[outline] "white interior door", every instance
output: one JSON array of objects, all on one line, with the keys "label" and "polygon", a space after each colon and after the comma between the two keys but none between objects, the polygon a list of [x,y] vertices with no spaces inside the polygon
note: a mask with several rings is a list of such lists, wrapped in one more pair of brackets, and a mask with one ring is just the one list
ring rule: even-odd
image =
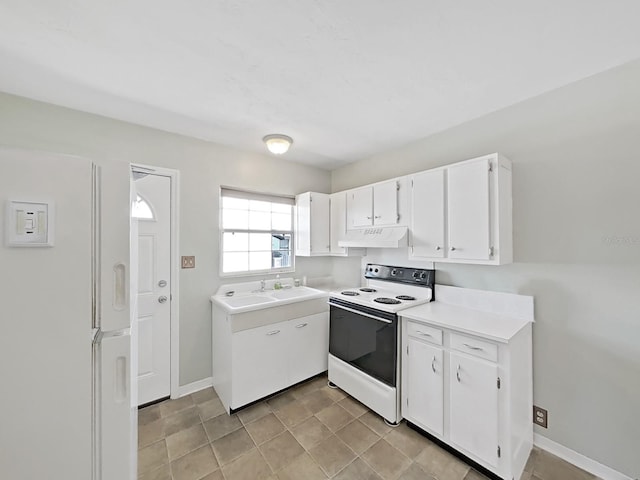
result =
[{"label": "white interior door", "polygon": [[137,300],[138,306],[138,403],[141,405],[170,395],[171,344],[170,339],[171,307],[170,246],[171,230],[170,205],[171,200],[171,179],[164,176],[149,174],[142,178],[138,178],[135,182],[138,198],[138,292]]}]

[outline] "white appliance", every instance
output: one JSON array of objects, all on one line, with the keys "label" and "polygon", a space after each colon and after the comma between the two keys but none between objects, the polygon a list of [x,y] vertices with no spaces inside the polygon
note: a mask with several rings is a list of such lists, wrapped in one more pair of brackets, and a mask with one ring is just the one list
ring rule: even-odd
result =
[{"label": "white appliance", "polygon": [[[131,333],[130,278],[130,168],[125,162],[96,164],[82,158],[0,147],[0,191],[2,240],[0,247],[0,306],[2,333],[0,337],[0,375],[3,393],[0,397],[0,466],[2,477],[17,480],[44,478],[72,480],[119,480],[136,478],[137,432],[137,414],[133,368],[137,368]],[[40,240],[29,245],[29,231],[39,229]],[[41,220],[32,221],[30,203],[37,206]]]},{"label": "white appliance", "polygon": [[330,331],[328,373],[329,381],[342,389],[380,415],[390,423],[394,424],[400,421],[399,388],[399,352],[400,338],[398,312],[404,309],[431,301],[436,271],[413,268],[368,264],[365,271],[366,286],[332,292],[329,299],[330,311]]}]

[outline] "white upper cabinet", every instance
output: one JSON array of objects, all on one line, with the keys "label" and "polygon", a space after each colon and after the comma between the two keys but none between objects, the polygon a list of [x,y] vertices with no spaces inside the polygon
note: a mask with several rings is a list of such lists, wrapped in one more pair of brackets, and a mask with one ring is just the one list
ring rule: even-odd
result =
[{"label": "white upper cabinet", "polygon": [[345,235],[347,227],[346,201],[347,193],[343,191],[331,195],[313,192],[307,192],[296,196],[295,231],[295,256],[361,256],[366,253],[366,249],[360,248],[350,248],[340,247],[338,243]]},{"label": "white upper cabinet", "polygon": [[312,192],[307,192],[296,196],[296,228],[295,251],[295,256],[305,256],[326,255],[330,254],[331,245],[330,232],[330,196],[327,194]]},{"label": "white upper cabinet", "polygon": [[350,229],[374,226],[389,226],[398,224],[400,217],[398,205],[398,192],[400,188],[399,181],[395,179],[369,186],[347,191],[346,207],[347,217],[347,228]]},{"label": "white upper cabinet", "polygon": [[477,161],[455,165],[447,168],[448,213],[449,259],[467,259],[490,260],[490,222],[489,177],[491,165],[489,159],[484,158]]},{"label": "white upper cabinet", "polygon": [[512,262],[512,190],[511,161],[497,153],[412,175],[411,208],[411,243],[410,254],[412,258],[446,262],[470,263],[499,265]]},{"label": "white upper cabinet", "polygon": [[341,191],[330,195],[330,252],[332,256],[360,256],[365,255],[366,249],[362,248],[344,247],[339,246],[339,241],[344,238],[347,230],[346,205],[347,192]]},{"label": "white upper cabinet", "polygon": [[365,187],[347,192],[346,208],[347,220],[347,228],[356,228],[370,226],[373,224],[373,187]]},{"label": "white upper cabinet", "polygon": [[338,192],[330,195],[330,250],[332,255],[347,255],[347,247],[340,247],[338,243],[341,238],[345,235],[346,229],[346,192]]},{"label": "white upper cabinet", "polygon": [[373,225],[395,225],[399,223],[398,192],[400,187],[398,181],[391,181],[389,182],[381,183],[373,186]]},{"label": "white upper cabinet", "polygon": [[412,206],[411,223],[412,254],[414,257],[443,258],[445,254],[445,169],[426,170],[411,177],[411,202]]}]

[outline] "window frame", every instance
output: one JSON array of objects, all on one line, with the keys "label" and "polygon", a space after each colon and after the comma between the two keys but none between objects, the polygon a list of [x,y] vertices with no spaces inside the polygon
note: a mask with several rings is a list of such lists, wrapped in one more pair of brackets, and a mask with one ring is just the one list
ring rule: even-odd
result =
[{"label": "window frame", "polygon": [[[221,186],[219,193],[219,206],[218,210],[219,218],[219,276],[227,278],[232,277],[245,277],[286,273],[290,273],[295,272],[295,197],[291,196],[262,193],[238,188]],[[272,236],[279,233],[290,235],[290,242],[289,249],[291,262],[291,266],[257,270],[248,270],[229,272],[224,272],[224,239],[225,233],[232,233],[246,233],[269,234]],[[291,209],[291,221],[290,230],[278,229],[265,230],[259,229],[244,229],[232,228],[226,229],[223,227],[224,207],[224,202],[225,192],[233,194],[227,196],[249,200],[254,200],[267,201],[273,203],[280,203],[289,205]],[[248,255],[252,252],[248,249],[247,253]]]}]

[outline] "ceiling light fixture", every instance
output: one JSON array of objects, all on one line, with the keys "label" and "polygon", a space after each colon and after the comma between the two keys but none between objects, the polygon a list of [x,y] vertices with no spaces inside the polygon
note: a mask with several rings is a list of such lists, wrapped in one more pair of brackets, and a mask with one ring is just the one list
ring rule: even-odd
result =
[{"label": "ceiling light fixture", "polygon": [[264,137],[263,140],[267,146],[268,150],[272,153],[276,155],[280,155],[286,153],[293,142],[292,138],[288,136],[280,134],[271,134]]}]

